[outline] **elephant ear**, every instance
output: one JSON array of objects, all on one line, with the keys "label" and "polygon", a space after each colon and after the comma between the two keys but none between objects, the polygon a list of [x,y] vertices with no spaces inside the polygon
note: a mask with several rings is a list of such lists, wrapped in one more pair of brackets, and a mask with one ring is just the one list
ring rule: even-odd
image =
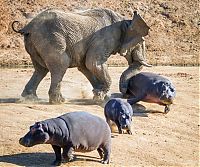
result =
[{"label": "elephant ear", "polygon": [[141,16],[136,12],[138,11],[134,11],[134,14],[133,19],[127,29],[125,33],[124,39],[122,44],[120,54],[123,55],[128,51],[126,50],[132,47],[135,46],[139,43],[143,42],[144,40],[144,36],[148,35],[149,30],[150,28],[145,22]]},{"label": "elephant ear", "polygon": [[148,35],[148,33],[150,28],[146,23],[142,17],[136,12],[138,11],[134,11],[134,14],[133,19],[130,25],[130,29],[131,31],[135,31],[135,35],[138,34],[136,35],[141,36],[143,37],[147,35]]}]

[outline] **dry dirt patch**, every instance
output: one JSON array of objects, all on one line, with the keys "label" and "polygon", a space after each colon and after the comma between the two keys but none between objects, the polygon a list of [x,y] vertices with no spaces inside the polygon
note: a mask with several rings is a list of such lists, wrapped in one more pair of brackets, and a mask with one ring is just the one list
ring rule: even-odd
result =
[{"label": "dry dirt patch", "polygon": [[[175,103],[172,107],[170,112],[166,115],[162,113],[164,107],[154,104],[140,103],[141,112],[134,115],[132,127],[133,135],[113,133],[111,161],[110,166],[157,166],[161,165],[166,166],[198,166],[199,158],[199,128],[198,124],[199,114],[199,71],[198,67],[154,67],[143,70],[159,73],[170,78],[175,85],[177,90],[177,95]],[[50,79],[49,75],[43,80],[38,90],[38,96],[42,99],[37,103],[17,103],[19,96],[22,91],[24,86],[31,76],[33,69],[0,69],[0,148],[0,166],[49,166],[54,159],[53,149],[48,145],[40,145],[30,148],[23,147],[18,144],[18,140],[28,129],[30,125],[37,121],[58,116],[67,112],[78,111],[87,111],[104,118],[102,106],[96,105],[91,100],[92,96],[91,92],[92,88],[85,77],[75,69],[69,69],[64,77],[62,87],[62,92],[67,101],[61,105],[49,105],[47,92],[49,87]],[[61,166],[90,166],[97,165],[101,166],[97,151],[86,154],[76,153],[77,160],[67,164]],[[118,82],[120,74],[126,68],[108,68],[113,81],[111,89],[111,93],[118,93]]]}]

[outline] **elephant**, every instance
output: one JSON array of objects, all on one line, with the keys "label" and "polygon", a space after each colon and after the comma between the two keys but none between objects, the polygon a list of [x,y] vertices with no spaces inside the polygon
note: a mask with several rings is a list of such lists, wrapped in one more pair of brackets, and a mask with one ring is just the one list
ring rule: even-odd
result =
[{"label": "elephant", "polygon": [[25,48],[31,58],[35,70],[31,78],[20,95],[26,99],[38,99],[36,92],[38,85],[49,71],[51,75],[51,82],[48,94],[49,94],[49,103],[54,104],[61,103],[65,101],[60,91],[62,79],[67,69],[75,67],[86,76],[93,88],[93,100],[104,100],[106,97],[111,85],[111,78],[108,72],[107,60],[111,54],[115,54],[118,53],[126,58],[130,65],[121,78],[121,85],[124,85],[131,76],[136,74],[129,74],[136,70],[140,69],[144,65],[149,66],[145,61],[144,52],[144,36],[148,35],[148,32],[150,28],[136,11],[134,12],[133,19],[130,20],[115,12],[109,9],[99,8],[94,9],[89,9],[84,11],[72,12],[67,13],[61,10],[55,9],[48,9],[40,13],[21,29],[17,29],[15,24],[19,24],[19,20],[12,23],[12,28],[14,31],[23,35],[24,39]]}]

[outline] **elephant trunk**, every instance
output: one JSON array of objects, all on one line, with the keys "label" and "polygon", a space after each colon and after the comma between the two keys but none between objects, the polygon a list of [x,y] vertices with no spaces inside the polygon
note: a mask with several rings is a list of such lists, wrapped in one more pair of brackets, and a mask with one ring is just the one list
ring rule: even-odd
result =
[{"label": "elephant trunk", "polygon": [[120,78],[119,87],[120,92],[123,94],[125,94],[127,92],[128,84],[128,80],[132,77],[137,74],[142,70],[143,66],[140,62],[133,62],[122,74]]},{"label": "elephant trunk", "polygon": [[147,67],[152,67],[152,65],[151,65],[146,62],[142,60],[138,62],[142,63],[141,64]]}]

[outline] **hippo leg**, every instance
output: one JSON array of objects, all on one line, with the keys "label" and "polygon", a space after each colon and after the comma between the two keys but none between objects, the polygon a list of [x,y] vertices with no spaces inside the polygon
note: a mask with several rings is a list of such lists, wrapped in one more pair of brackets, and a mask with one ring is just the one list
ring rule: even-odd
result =
[{"label": "hippo leg", "polygon": [[131,127],[128,127],[127,132],[128,134],[132,135]]},{"label": "hippo leg", "polygon": [[118,128],[119,134],[122,134],[122,128],[118,120],[116,121],[115,122]]},{"label": "hippo leg", "polygon": [[56,156],[56,160],[51,164],[55,166],[60,166],[61,164],[62,159],[61,154],[61,147],[54,145],[52,145],[54,151]]},{"label": "hippo leg", "polygon": [[103,160],[100,162],[104,164],[109,164],[110,155],[111,149],[110,143],[106,144],[103,148],[103,155],[104,153]]},{"label": "hippo leg", "polygon": [[97,150],[99,154],[101,159],[104,157],[102,148],[98,148]]},{"label": "hippo leg", "polygon": [[170,110],[170,109],[169,105],[165,105],[164,113],[167,114]]},{"label": "hippo leg", "polygon": [[73,161],[74,157],[72,153],[73,152],[73,148],[72,145],[68,145],[68,146],[63,147],[63,158],[68,162]]},{"label": "hippo leg", "polygon": [[141,94],[141,95],[136,97],[132,97],[129,99],[127,99],[127,102],[131,105],[132,105],[140,101],[145,99],[146,95],[147,94]]},{"label": "hippo leg", "polygon": [[111,120],[110,119],[106,117],[106,121],[109,126],[112,132],[111,124]]}]

